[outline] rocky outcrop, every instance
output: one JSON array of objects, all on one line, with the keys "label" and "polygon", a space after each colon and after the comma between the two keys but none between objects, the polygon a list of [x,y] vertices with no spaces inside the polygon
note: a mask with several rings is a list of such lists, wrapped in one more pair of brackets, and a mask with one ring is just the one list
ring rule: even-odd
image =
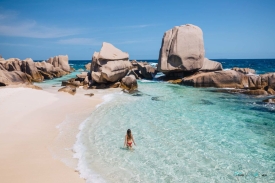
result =
[{"label": "rocky outcrop", "polygon": [[47,60],[47,63],[49,63],[53,65],[54,67],[58,67],[64,71],[69,73],[70,71],[70,67],[68,61],[68,55],[61,55],[53,57],[52,57]]},{"label": "rocky outcrop", "polygon": [[120,80],[126,75],[128,71],[131,67],[131,63],[129,61],[129,57],[128,53],[125,53],[115,47],[109,43],[104,42],[101,49],[99,53],[98,52],[94,52],[91,64],[91,74],[92,82],[100,83],[115,82]]},{"label": "rocky outcrop", "polygon": [[88,72],[83,72],[81,73],[76,75],[76,78],[72,78],[68,80],[64,81],[63,80],[61,86],[72,86],[77,87],[84,86],[82,87],[87,88],[89,87]]},{"label": "rocky outcrop", "polygon": [[176,71],[191,71],[198,70],[203,67],[204,57],[205,52],[204,50],[203,35],[202,30],[198,27],[194,25],[190,24],[185,25],[177,26],[165,32],[162,41],[161,50],[160,48],[158,67],[158,71],[165,73]]},{"label": "rocky outcrop", "polygon": [[268,86],[269,87],[273,89],[274,91],[275,89],[275,73],[266,73],[268,74],[264,74],[260,75],[261,81],[261,86],[264,87]]},{"label": "rocky outcrop", "polygon": [[11,71],[11,72],[4,70],[0,70],[0,86],[19,85],[17,84],[31,84],[31,80],[30,82],[28,75],[20,71]]},{"label": "rocky outcrop", "polygon": [[138,86],[137,83],[135,76],[131,75],[130,76],[126,76],[122,79],[120,87],[123,89],[128,91],[131,92],[137,89]]},{"label": "rocky outcrop", "polygon": [[246,68],[241,68],[235,67],[231,69],[234,70],[238,72],[240,72],[244,74],[255,74],[256,73],[254,69]]},{"label": "rocky outcrop", "polygon": [[271,88],[271,89],[275,90],[275,73],[266,73],[268,74],[256,75],[249,75],[248,78],[248,84],[250,89],[263,89],[267,87]]},{"label": "rocky outcrop", "polygon": [[90,71],[91,67],[91,63],[89,63],[85,65],[85,69],[88,71]]},{"label": "rocky outcrop", "polygon": [[15,71],[21,71],[21,60],[20,60],[16,58],[11,58],[7,60],[4,60],[0,61],[0,66],[2,69],[0,70]]},{"label": "rocky outcrop", "polygon": [[199,69],[199,71],[207,72],[216,71],[223,70],[222,64],[218,62],[210,60],[206,58],[204,58],[204,60],[202,68]]},{"label": "rocky outcrop", "polygon": [[38,71],[35,65],[35,64],[31,58],[28,58],[24,60],[21,63],[21,71],[25,73],[30,75],[32,79],[33,82],[42,82],[44,78]]},{"label": "rocky outcrop", "polygon": [[50,73],[54,71],[54,66],[51,64],[44,61],[40,62],[35,62],[35,65],[38,70]]},{"label": "rocky outcrop", "polygon": [[156,68],[154,68],[146,62],[137,62],[137,65],[139,73],[143,76],[143,78],[150,80],[152,80],[157,73],[157,72]]},{"label": "rocky outcrop", "polygon": [[190,85],[196,87],[208,87],[227,88],[247,88],[248,86],[248,77],[243,74],[242,73],[231,70],[226,70],[224,71],[219,71],[213,72],[201,73],[187,77],[183,78],[183,84]]},{"label": "rocky outcrop", "polygon": [[274,89],[273,89],[269,87],[268,87],[266,91],[267,91],[267,93],[271,95],[275,95],[275,93]]},{"label": "rocky outcrop", "polygon": [[[41,82],[45,79],[50,79],[58,77],[60,77],[69,73],[68,70],[70,71],[70,67],[68,63],[68,56],[58,56],[51,58],[46,62],[45,61],[39,62],[35,62],[30,58],[28,58],[22,61],[20,59],[16,58],[12,58],[5,60],[1,60],[0,63],[0,70],[8,71],[10,72],[19,71],[25,73],[26,77],[31,81],[29,82]],[[18,82],[14,82],[14,84],[18,84],[20,80],[15,80]]]}]

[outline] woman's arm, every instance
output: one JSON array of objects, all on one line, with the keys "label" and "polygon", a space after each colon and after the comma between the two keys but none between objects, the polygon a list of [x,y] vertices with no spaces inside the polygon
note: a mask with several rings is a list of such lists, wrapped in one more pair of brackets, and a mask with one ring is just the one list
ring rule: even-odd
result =
[{"label": "woman's arm", "polygon": [[137,144],[135,143],[133,135],[132,136],[132,140],[135,145]]},{"label": "woman's arm", "polygon": [[127,140],[127,135],[125,135],[124,148],[126,146]]}]

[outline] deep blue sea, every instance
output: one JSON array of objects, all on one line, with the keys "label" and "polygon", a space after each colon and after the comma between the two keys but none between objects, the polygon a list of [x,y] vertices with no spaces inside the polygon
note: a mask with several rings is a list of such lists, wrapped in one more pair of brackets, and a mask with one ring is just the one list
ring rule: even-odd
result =
[{"label": "deep blue sea", "polygon": [[[195,88],[188,86],[176,85],[158,81],[139,80],[138,85],[139,94],[131,95],[119,91],[104,96],[104,103],[91,113],[90,117],[83,122],[74,147],[75,155],[79,160],[78,169],[82,177],[86,178],[87,182],[140,182],[161,183],[168,182],[183,183],[218,182],[226,183],[245,182],[249,183],[256,182],[275,182],[275,105],[263,103],[262,100],[271,97],[251,96],[218,92],[213,88]],[[212,59],[222,63],[224,69],[229,69],[233,67],[248,67],[256,70],[256,75],[268,72],[275,72],[275,59]],[[137,144],[132,151],[123,148],[124,138],[127,128],[131,129]],[[70,75],[74,75],[81,70],[88,61],[73,61],[69,62],[77,71]],[[158,60],[146,60],[155,64]]]}]

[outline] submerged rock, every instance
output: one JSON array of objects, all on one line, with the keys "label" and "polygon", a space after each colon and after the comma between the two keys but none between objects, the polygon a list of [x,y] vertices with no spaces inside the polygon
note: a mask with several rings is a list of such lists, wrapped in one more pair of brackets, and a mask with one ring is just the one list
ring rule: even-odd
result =
[{"label": "submerged rock", "polygon": [[166,73],[173,71],[190,71],[197,70],[203,67],[204,57],[205,52],[204,49],[203,34],[202,30],[198,27],[194,25],[190,24],[185,24],[187,25],[176,26],[172,29],[166,31],[163,37],[160,52],[159,54],[158,71]]},{"label": "submerged rock", "polygon": [[160,97],[151,97],[151,100],[157,101],[161,101]]},{"label": "submerged rock", "polygon": [[244,94],[253,95],[268,95],[268,92],[264,90],[260,89],[256,89],[258,90],[247,90],[243,92]]},{"label": "submerged rock", "polygon": [[181,84],[182,83],[182,79],[178,79],[174,80],[170,80],[166,81],[169,83],[176,84]]},{"label": "submerged rock", "polygon": [[270,103],[275,104],[275,98],[271,98],[263,100],[263,102],[268,103]]},{"label": "submerged rock", "polygon": [[201,99],[202,103],[202,104],[209,105],[214,105],[214,103],[210,101],[205,99]]}]

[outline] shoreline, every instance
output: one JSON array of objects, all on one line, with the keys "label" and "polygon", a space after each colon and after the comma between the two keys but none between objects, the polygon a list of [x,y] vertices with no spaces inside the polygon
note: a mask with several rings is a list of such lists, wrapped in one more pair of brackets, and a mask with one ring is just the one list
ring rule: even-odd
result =
[{"label": "shoreline", "polygon": [[[79,132],[79,125],[95,110],[96,106],[103,103],[102,96],[111,91],[107,89],[103,92],[99,90],[88,90],[78,89],[77,93],[73,96],[67,93],[57,92],[58,87],[50,88],[43,90],[36,90],[28,88],[17,88],[5,87],[0,89],[0,109],[1,113],[0,134],[1,162],[0,169],[0,177],[3,182],[86,182],[81,178],[79,173],[76,169],[78,160],[73,158],[73,147],[76,142],[76,137]],[[85,96],[84,93],[92,93],[96,95],[92,97]]]}]

